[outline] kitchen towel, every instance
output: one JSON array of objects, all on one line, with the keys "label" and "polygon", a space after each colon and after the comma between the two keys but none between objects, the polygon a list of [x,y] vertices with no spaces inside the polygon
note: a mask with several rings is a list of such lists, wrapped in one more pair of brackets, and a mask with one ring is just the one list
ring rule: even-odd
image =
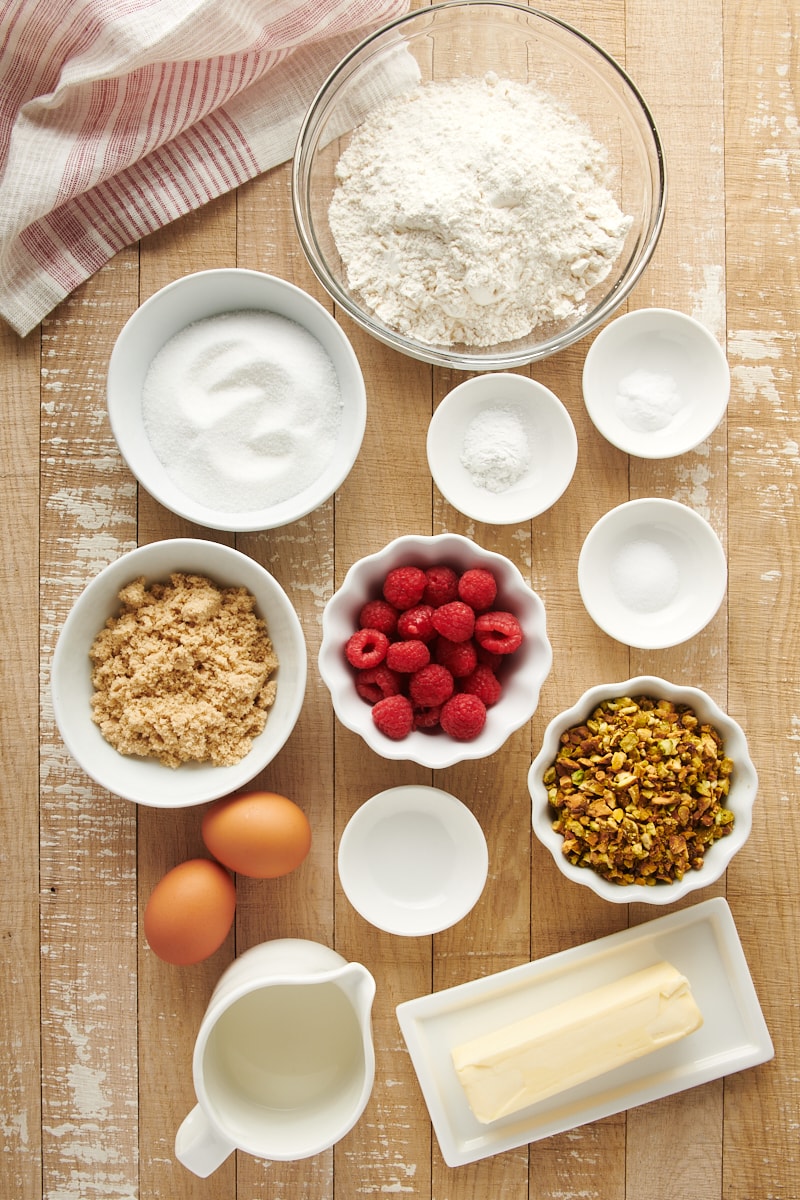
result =
[{"label": "kitchen towel", "polygon": [[31,330],[68,294],[123,247],[290,158],[306,110],[326,75],[359,39],[409,6],[406,0],[143,0],[0,0],[0,315],[22,336]]}]

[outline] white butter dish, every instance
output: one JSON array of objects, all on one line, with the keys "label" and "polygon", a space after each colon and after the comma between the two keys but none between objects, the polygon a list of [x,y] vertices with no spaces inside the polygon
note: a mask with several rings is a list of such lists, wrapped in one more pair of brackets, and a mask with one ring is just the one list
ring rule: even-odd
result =
[{"label": "white butter dish", "polygon": [[[497,1154],[768,1061],[775,1054],[729,906],[719,897],[539,960],[402,1003],[395,1009],[445,1162],[452,1168]],[[472,1113],[450,1057],[454,1046],[662,960],[670,962],[688,978],[697,1005],[706,1018],[703,1026],[689,1037],[485,1126]]]}]

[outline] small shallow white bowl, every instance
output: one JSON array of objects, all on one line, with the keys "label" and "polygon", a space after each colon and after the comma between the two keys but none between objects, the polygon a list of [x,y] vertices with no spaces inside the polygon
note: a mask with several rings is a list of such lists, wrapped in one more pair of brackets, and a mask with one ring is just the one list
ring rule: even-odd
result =
[{"label": "small shallow white bowl", "polygon": [[[427,457],[433,479],[446,500],[464,515],[483,522],[500,525],[526,521],[549,509],[565,491],[573,476],[577,460],[577,437],[573,423],[564,405],[553,392],[533,379],[513,373],[490,373],[471,378],[458,385],[443,398],[432,417],[427,434]],[[497,410],[517,418],[524,431],[525,444],[514,451],[530,463],[520,478],[501,491],[493,490],[476,481],[463,459],[466,438],[473,422]],[[502,465],[506,465],[502,452],[486,443],[486,451]]]},{"label": "small shallow white bowl", "polygon": [[[600,684],[587,690],[574,705],[554,717],[546,728],[540,749],[529,770],[528,785],[532,803],[532,824],[535,835],[550,852],[557,867],[565,877],[592,890],[599,896],[613,903],[645,903],[659,905],[675,903],[688,894],[717,881],[751,834],[752,811],[758,788],[757,773],[749,753],[746,736],[740,726],[720,708],[708,694],[698,688],[675,684],[654,676],[640,676],[617,683]],[[734,762],[730,791],[726,801],[735,818],[732,832],[707,847],[703,869],[688,871],[681,880],[670,884],[657,882],[654,886],[620,885],[605,879],[591,869],[572,865],[562,854],[563,836],[552,828],[553,815],[542,776],[556,758],[562,734],[574,726],[584,723],[602,701],[617,697],[643,695],[689,705],[701,721],[713,725],[723,738],[725,752]]]},{"label": "small shallow white bowl", "polygon": [[426,936],[448,928],[463,918],[480,898],[488,875],[488,849],[481,826],[469,809],[453,795],[433,787],[410,785],[388,789],[367,800],[351,817],[341,837],[338,853],[338,871],[342,888],[353,907],[371,924],[386,932],[403,936]]},{"label": "small shallow white bowl", "polygon": [[[249,783],[275,756],[291,735],[301,710],[306,686],[307,652],[301,625],[291,602],[277,581],[253,559],[228,546],[197,539],[170,539],[143,546],[126,553],[100,571],[76,600],[59,634],[52,661],[51,690],[55,718],[67,749],[89,777],[114,794],[143,805],[161,808],[187,807],[222,797]],[[108,618],[119,612],[118,594],[129,582],[144,576],[147,585],[168,580],[173,571],[204,575],[220,586],[244,587],[256,598],[256,613],[264,619],[279,662],[276,698],[265,727],[246,756],[233,766],[187,763],[173,770],[150,758],[122,755],[107,742],[91,717],[92,682],[89,649]]]},{"label": "small shallow white bowl", "polygon": [[[552,649],[547,636],[545,608],[541,598],[526,583],[515,564],[506,557],[484,549],[467,538],[454,534],[407,535],[396,538],[381,550],[354,563],[323,611],[323,631],[318,660],[321,676],[329,691],[336,716],[345,727],[357,733],[373,751],[387,759],[412,761],[432,769],[446,768],[462,761],[484,758],[498,750],[512,733],[528,721],[537,708],[540,690],[552,666]],[[383,582],[390,569],[404,565],[449,565],[457,572],[482,565],[494,572],[499,585],[495,608],[511,610],[520,622],[525,639],[502,672],[503,696],[488,710],[486,724],[473,741],[456,741],[442,732],[413,731],[409,736],[396,742],[379,731],[373,722],[371,706],[355,692],[354,674],[345,657],[344,645],[357,627],[358,613],[365,602],[380,595]]]},{"label": "small shallow white bowl", "polygon": [[717,427],[725,414],[730,394],[730,370],[725,354],[712,333],[696,319],[675,310],[651,308],[634,311],[611,322],[595,339],[585,359],[582,379],[585,405],[595,427],[611,444],[634,456],[647,459],[662,459],[676,456],[698,447]]},{"label": "small shallow white bowl", "polygon": [[[110,424],[119,449],[132,473],[155,499],[180,516],[205,527],[230,531],[249,531],[279,527],[300,519],[324,503],[347,477],[359,453],[365,429],[367,404],[364,380],[356,355],[341,326],[319,302],[295,285],[266,273],[238,268],[223,268],[203,271],[181,277],[154,294],[133,313],[118,336],[110,358],[107,382],[107,401]],[[142,391],[151,362],[169,340],[192,323],[221,314],[242,310],[257,310],[277,314],[303,327],[322,345],[336,370],[343,402],[342,416],[335,453],[317,478],[293,496],[264,508],[237,512],[212,508],[185,493],[175,482],[156,453],[146,431],[142,410]]]},{"label": "small shallow white bowl", "polygon": [[591,529],[584,542],[578,558],[578,581],[582,599],[593,621],[610,636],[628,646],[644,649],[659,649],[674,646],[691,638],[706,626],[720,607],[727,587],[727,561],[721,542],[710,524],[694,510],[678,502],[662,498],[644,498],[625,503],[607,512]]}]

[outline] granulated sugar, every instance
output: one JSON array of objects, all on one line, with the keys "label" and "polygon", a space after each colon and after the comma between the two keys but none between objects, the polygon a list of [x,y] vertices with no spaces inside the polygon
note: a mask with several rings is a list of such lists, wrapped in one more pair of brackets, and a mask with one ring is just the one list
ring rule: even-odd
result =
[{"label": "granulated sugar", "polygon": [[575,317],[584,309],[587,292],[606,277],[620,253],[631,224],[609,190],[606,152],[581,122],[554,99],[536,92],[532,87],[489,75],[484,78],[425,84],[375,110],[356,131],[337,164],[337,184],[329,209],[330,224],[351,287],[387,326],[423,342],[447,345],[491,346],[522,337],[540,325]]},{"label": "granulated sugar", "polygon": [[264,509],[297,495],[321,475],[333,456],[342,417],[342,400],[335,368],[326,350],[309,331],[292,321],[272,312],[243,310],[225,313],[192,323],[168,341],[155,357],[145,379],[142,401],[144,427],[154,450],[173,482],[190,498],[222,512],[249,512]]}]

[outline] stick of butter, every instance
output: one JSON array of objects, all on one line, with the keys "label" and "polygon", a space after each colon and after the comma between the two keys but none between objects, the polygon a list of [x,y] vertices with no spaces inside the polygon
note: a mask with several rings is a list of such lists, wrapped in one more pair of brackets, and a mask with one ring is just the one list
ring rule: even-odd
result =
[{"label": "stick of butter", "polygon": [[452,1061],[473,1113],[481,1123],[490,1123],[687,1036],[701,1026],[704,1019],[693,998],[687,978],[667,962],[662,962],[461,1044],[452,1050]]}]

